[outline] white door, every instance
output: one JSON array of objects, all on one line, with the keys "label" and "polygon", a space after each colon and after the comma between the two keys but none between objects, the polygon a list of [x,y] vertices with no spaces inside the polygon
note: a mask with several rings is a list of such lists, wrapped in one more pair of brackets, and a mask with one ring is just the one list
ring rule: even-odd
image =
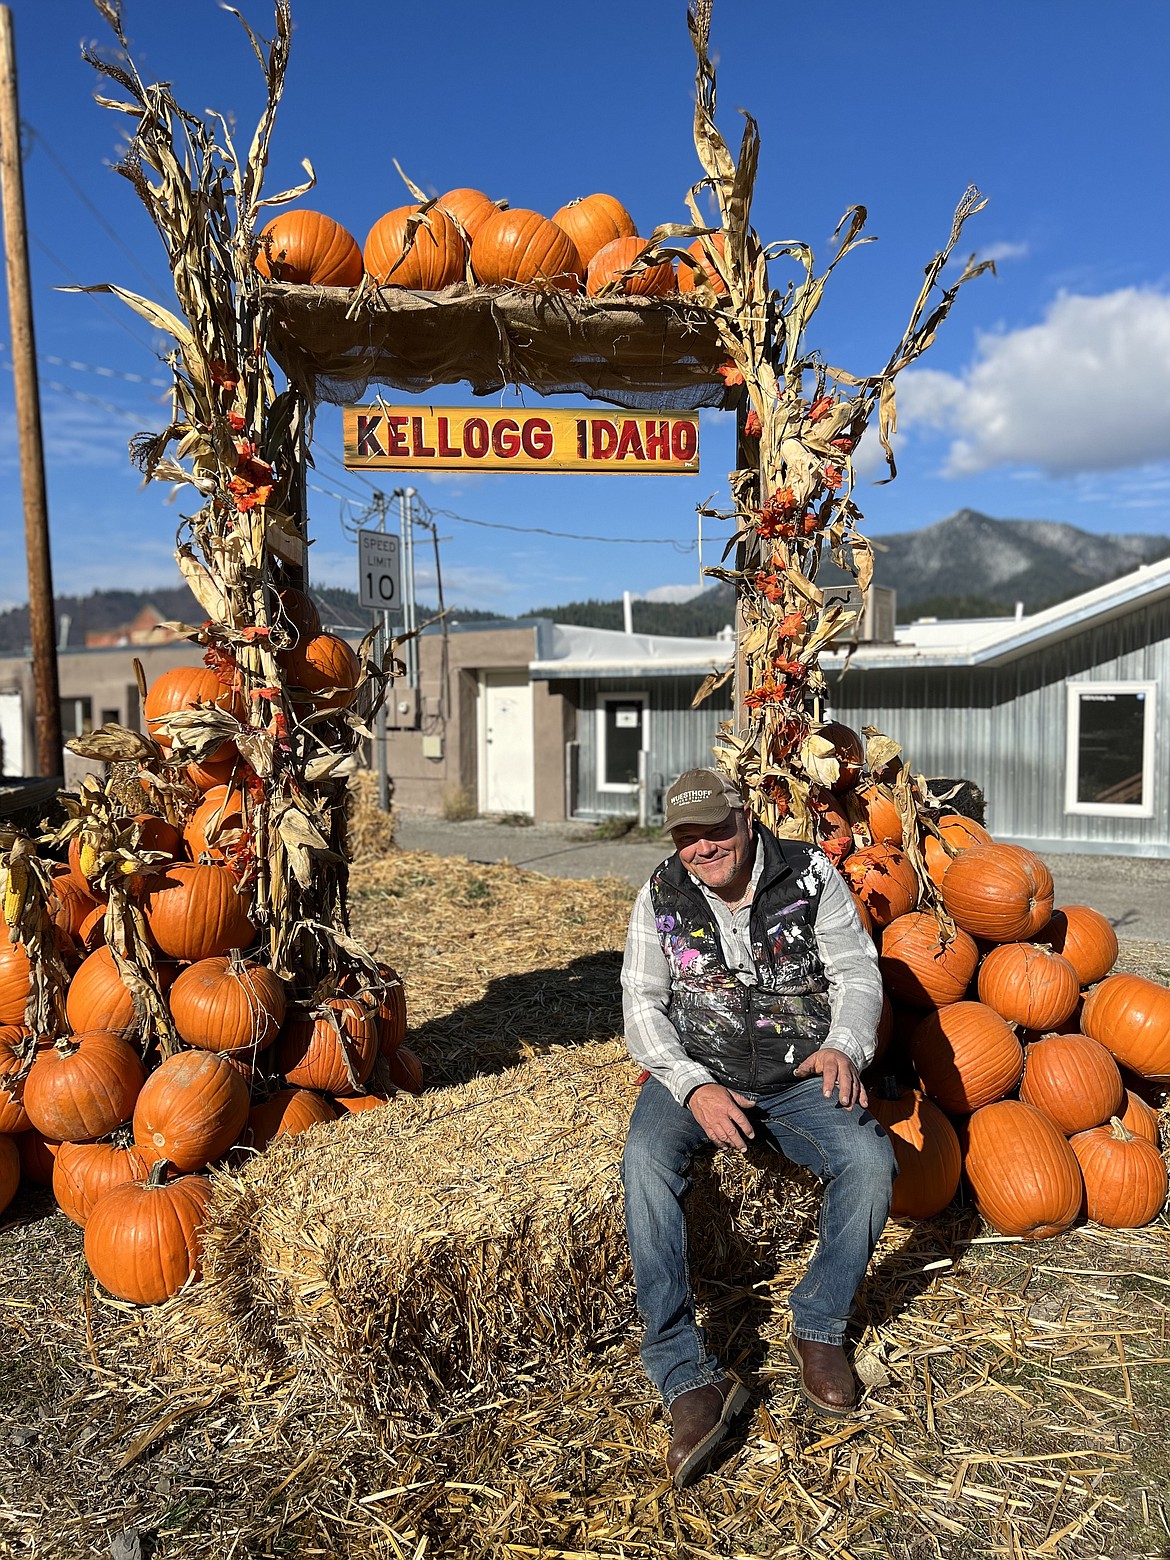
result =
[{"label": "white door", "polygon": [[0,773],[14,778],[23,776],[25,772],[22,697],[20,691],[0,691]]},{"label": "white door", "polygon": [[534,752],[532,687],[525,670],[480,673],[480,811],[488,813],[516,813],[531,816],[534,811]]}]

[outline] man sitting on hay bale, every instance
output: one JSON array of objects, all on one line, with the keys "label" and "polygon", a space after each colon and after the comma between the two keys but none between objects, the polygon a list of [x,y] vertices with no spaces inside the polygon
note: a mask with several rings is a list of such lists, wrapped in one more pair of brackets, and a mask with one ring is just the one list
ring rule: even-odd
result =
[{"label": "man sitting on hay bale", "polygon": [[793,1294],[790,1344],[805,1398],[824,1414],[848,1414],[857,1388],[842,1345],[854,1298],[887,1218],[896,1168],[889,1138],[868,1112],[859,1073],[872,1060],[883,994],[874,945],[864,931],[845,885],[820,850],[777,837],[747,814],[736,786],[714,769],[685,772],[666,793],[665,823],[676,849],[640,890],[632,913],[622,974],[626,1036],[632,1055],[648,1072],[631,1120],[622,1166],[628,1232],[644,1334],[642,1360],[671,1417],[672,1434],[666,1465],[679,1487],[701,1472],[748,1393],[710,1352],[697,1318],[688,1269],[683,1199],[690,1187],[689,1168],[697,1150],[713,1145],[743,1153],[754,1140],[809,1168],[825,1185],[817,1251]]}]

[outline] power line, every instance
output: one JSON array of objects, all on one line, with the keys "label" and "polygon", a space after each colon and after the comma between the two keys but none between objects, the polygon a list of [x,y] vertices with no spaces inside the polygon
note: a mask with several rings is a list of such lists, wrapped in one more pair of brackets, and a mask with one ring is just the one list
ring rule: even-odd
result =
[{"label": "power line", "polygon": [[111,414],[133,422],[140,428],[144,419],[140,414],[124,407],[120,407],[103,399],[89,394],[54,380],[42,380],[41,383],[45,388],[67,396],[79,401],[96,407]]},{"label": "power line", "polygon": [[149,274],[121,236],[73,178],[67,167],[39,131],[26,120],[21,120],[21,126],[26,135],[38,142],[48,158],[77,198],[85,207],[117,246],[127,257],[139,273],[153,289],[158,286],[158,280]]},{"label": "power line", "polygon": [[420,499],[420,505],[431,515],[439,515],[457,522],[477,527],[528,535],[540,535],[552,538],[601,543],[609,545],[656,545],[669,546],[682,555],[695,551],[696,542],[682,543],[672,538],[652,538],[618,537],[579,533],[569,533],[542,527],[527,527],[473,519],[446,509],[433,508]]},{"label": "power line", "polygon": [[100,376],[167,389],[171,388],[172,381],[155,378],[98,365],[94,365],[49,354],[38,354],[40,361],[60,367],[64,367],[77,371],[90,372]]},{"label": "power line", "polygon": [[[121,312],[112,308],[98,294],[90,294],[99,308],[111,318],[129,335],[156,358],[158,354],[152,344],[130,326]],[[75,286],[82,288],[86,286],[80,279],[36,234],[30,234],[32,241],[59,269]]]}]

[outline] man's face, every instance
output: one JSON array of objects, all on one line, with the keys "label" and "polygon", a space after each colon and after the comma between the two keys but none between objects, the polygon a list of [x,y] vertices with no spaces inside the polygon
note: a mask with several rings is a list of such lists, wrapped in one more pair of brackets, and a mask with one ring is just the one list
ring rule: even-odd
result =
[{"label": "man's face", "polygon": [[745,879],[750,876],[753,846],[751,826],[743,809],[733,808],[724,822],[716,825],[684,824],[672,830],[672,839],[685,869],[713,891],[718,892],[733,884],[742,875]]}]

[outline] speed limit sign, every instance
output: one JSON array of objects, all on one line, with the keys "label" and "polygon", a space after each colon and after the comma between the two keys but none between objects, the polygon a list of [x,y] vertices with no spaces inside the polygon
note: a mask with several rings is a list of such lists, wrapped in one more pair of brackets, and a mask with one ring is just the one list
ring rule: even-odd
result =
[{"label": "speed limit sign", "polygon": [[358,530],[359,567],[359,604],[365,607],[397,614],[401,613],[400,538],[388,532],[371,530]]}]

